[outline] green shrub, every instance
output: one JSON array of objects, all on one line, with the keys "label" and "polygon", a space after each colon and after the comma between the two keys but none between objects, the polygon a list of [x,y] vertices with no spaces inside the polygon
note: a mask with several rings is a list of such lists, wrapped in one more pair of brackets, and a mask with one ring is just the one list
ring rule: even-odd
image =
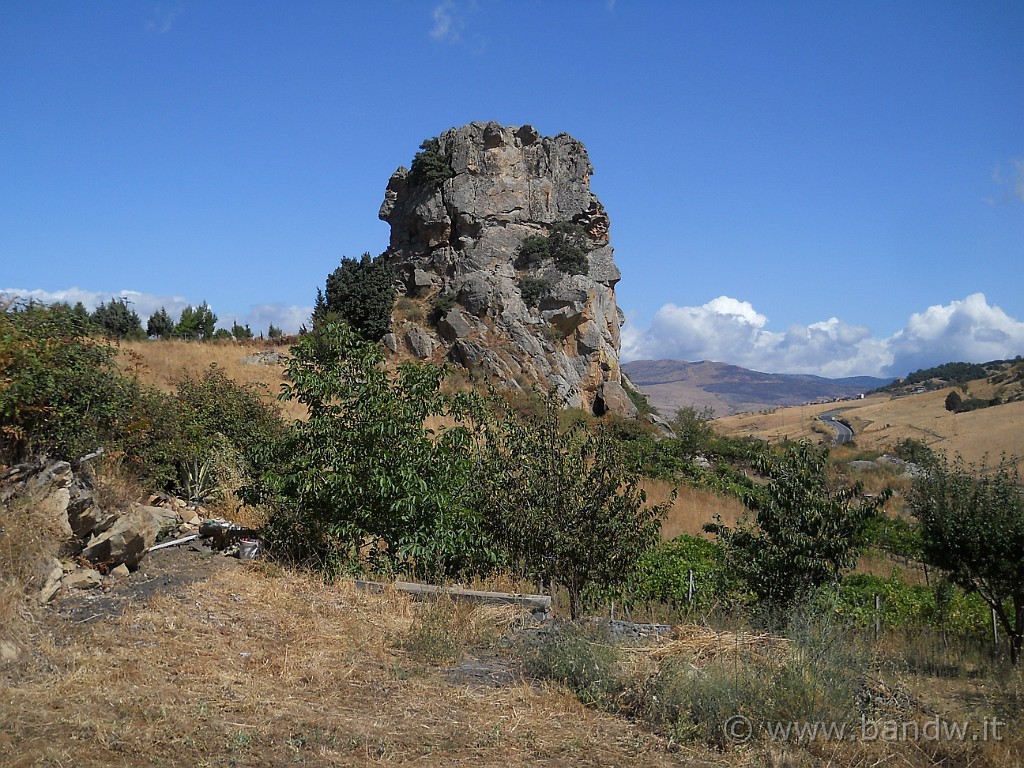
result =
[{"label": "green shrub", "polygon": [[107,335],[119,339],[139,339],[144,338],[146,334],[143,329],[138,314],[130,308],[126,299],[111,299],[110,304],[102,303],[94,310],[91,316],[91,321]]},{"label": "green shrub", "polygon": [[[719,543],[683,534],[670,541],[661,542],[640,558],[636,573],[626,586],[626,596],[638,601],[654,601],[683,606],[690,605],[697,609],[706,609],[716,602],[728,600],[730,592],[736,587],[726,567],[723,549]],[[693,575],[693,603],[689,603],[691,571]]]},{"label": "green shrub", "polygon": [[567,274],[586,274],[590,271],[587,256],[589,242],[586,234],[580,226],[571,222],[558,222],[553,224],[548,235],[532,235],[525,238],[520,246],[515,263],[517,269],[534,269],[548,260],[553,261],[555,267]]},{"label": "green shrub", "polygon": [[122,434],[132,426],[132,412],[140,396],[140,387],[135,381],[122,376],[115,363],[117,350],[108,344],[85,336],[92,327],[69,308],[29,304],[23,307],[9,307],[0,314],[0,462],[20,460],[29,452],[40,451],[65,459],[75,459],[102,446],[113,448]]},{"label": "green shrub", "polygon": [[551,257],[548,237],[541,235],[531,235],[524,239],[518,252],[516,263],[516,267],[520,269],[530,269],[538,266]]},{"label": "green shrub", "polygon": [[[871,628],[878,619],[884,628],[922,629],[929,628],[978,637],[987,637],[990,632],[990,610],[977,594],[968,594],[943,579],[931,586],[908,585],[898,573],[888,577],[881,577],[865,574],[852,574],[843,579],[836,596],[834,609],[838,615],[862,627]],[[875,608],[876,595],[880,598],[878,612]]]},{"label": "green shrub", "polygon": [[524,303],[529,307],[534,307],[538,306],[540,299],[549,293],[551,288],[551,284],[548,280],[527,275],[519,278],[518,285]]},{"label": "green shrub", "polygon": [[558,683],[568,688],[583,704],[610,706],[624,689],[619,674],[619,654],[606,628],[595,625],[568,624],[556,626],[538,636],[535,642],[524,649],[524,669],[529,676]]},{"label": "green shrub", "polygon": [[410,184],[419,185],[435,190],[441,187],[446,180],[454,176],[449,159],[441,149],[439,138],[433,137],[423,141],[420,146],[420,151],[414,156],[408,178]]}]

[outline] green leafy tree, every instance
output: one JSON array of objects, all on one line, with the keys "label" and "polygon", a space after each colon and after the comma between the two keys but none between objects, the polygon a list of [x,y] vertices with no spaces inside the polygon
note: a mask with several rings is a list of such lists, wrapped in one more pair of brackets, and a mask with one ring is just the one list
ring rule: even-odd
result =
[{"label": "green leafy tree", "polygon": [[395,299],[394,274],[381,257],[372,258],[369,253],[364,253],[359,260],[343,258],[339,267],[327,277],[325,295],[319,291],[313,319],[314,328],[319,324],[336,319],[344,321],[366,340],[378,341],[389,331]]},{"label": "green leafy tree", "polygon": [[267,334],[269,339],[273,340],[277,340],[283,338],[283,330],[272,323],[270,323]]},{"label": "green leafy tree", "polygon": [[237,340],[249,340],[253,338],[253,333],[248,324],[243,326],[235,321],[230,332],[230,333],[233,338]]},{"label": "green leafy tree", "polygon": [[145,336],[139,316],[128,304],[126,299],[112,299],[109,303],[101,303],[94,311],[91,316],[92,322],[106,334],[117,339],[137,339]]},{"label": "green leafy tree", "polygon": [[186,340],[211,340],[214,336],[217,317],[205,301],[194,309],[190,304],[183,309],[175,330],[176,335]]},{"label": "green leafy tree", "polygon": [[769,480],[764,493],[747,495],[745,502],[756,514],[756,524],[746,523],[731,529],[718,519],[704,528],[718,536],[725,548],[731,566],[763,605],[771,609],[786,609],[824,585],[838,582],[843,573],[853,567],[863,545],[866,526],[889,495],[888,491],[873,498],[865,497],[860,483],[845,487],[832,487],[827,476],[827,451],[818,451],[806,440],[785,447],[781,453],[764,453],[754,461],[755,469]]},{"label": "green leafy tree", "polygon": [[571,619],[578,619],[582,611],[584,591],[589,587],[601,589],[616,584],[634,570],[640,557],[657,541],[661,520],[667,505],[647,505],[645,492],[640,488],[641,473],[627,460],[624,447],[604,430],[591,432],[583,421],[576,421],[564,431],[559,427],[561,411],[556,394],[550,394],[542,415],[504,419],[488,431],[486,464],[478,485],[480,507],[485,509],[493,537],[525,574],[546,585],[557,582],[568,592]]},{"label": "green leafy tree", "polygon": [[1007,636],[1011,659],[1015,665],[1019,661],[1024,633],[1024,495],[1016,469],[1001,468],[987,473],[981,473],[958,457],[952,464],[944,459],[933,462],[924,474],[915,480],[910,500],[912,512],[919,522],[926,561],[948,572],[954,582],[966,590],[979,594],[995,613]]},{"label": "green leafy tree", "polygon": [[137,383],[121,375],[116,364],[117,350],[107,343],[90,338],[91,324],[70,308],[31,303],[22,307],[9,306],[0,313],[0,463],[20,460],[32,451],[41,451],[57,457],[72,460],[122,438],[135,422],[132,410],[140,395]]},{"label": "green leafy tree", "polygon": [[[297,422],[264,464],[265,472],[245,493],[247,499],[270,503],[277,508],[266,533],[271,544],[293,558],[331,573],[365,565],[388,570],[405,569],[430,578],[441,578],[487,566],[495,557],[485,538],[479,513],[467,503],[475,482],[475,422],[468,417],[466,396],[450,397],[440,391],[443,369],[427,364],[404,363],[394,374],[384,368],[381,347],[360,337],[345,324],[329,323],[302,337],[292,351],[283,399],[300,401],[309,411],[308,419]],[[455,425],[430,430],[428,420]]]},{"label": "green leafy tree", "polygon": [[163,339],[169,339],[174,335],[175,329],[175,323],[164,307],[161,307],[161,309],[151,315],[147,323],[147,336]]}]

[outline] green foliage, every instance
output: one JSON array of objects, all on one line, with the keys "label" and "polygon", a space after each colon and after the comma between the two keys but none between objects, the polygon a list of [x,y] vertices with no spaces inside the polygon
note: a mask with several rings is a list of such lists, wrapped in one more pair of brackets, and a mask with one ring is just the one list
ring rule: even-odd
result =
[{"label": "green foliage", "polygon": [[604,430],[593,432],[579,419],[562,431],[559,426],[560,407],[555,393],[549,394],[543,415],[501,420],[486,436],[486,466],[478,483],[480,508],[485,510],[494,541],[500,544],[523,573],[543,584],[558,583],[567,589],[572,619],[581,615],[583,591],[590,587],[604,589],[629,576],[641,555],[655,543],[666,505],[647,506],[638,467],[628,461],[625,449]]},{"label": "green foliage", "polygon": [[529,307],[534,307],[538,306],[540,299],[549,293],[551,288],[550,282],[543,278],[539,278],[528,275],[519,278],[517,282],[524,303]]},{"label": "green foliage", "polygon": [[455,307],[457,300],[455,293],[440,293],[432,300],[431,305],[434,317],[438,319]]},{"label": "green foliage", "polygon": [[516,260],[516,267],[520,269],[534,269],[550,259],[557,269],[567,274],[586,274],[590,271],[587,256],[589,242],[585,231],[577,224],[570,222],[558,222],[552,225],[550,232],[547,236],[539,235],[528,236],[521,244]]},{"label": "green foliage", "polygon": [[119,339],[139,339],[145,336],[138,314],[130,308],[126,299],[111,299],[110,304],[102,303],[94,310],[91,316],[91,321],[107,335]]},{"label": "green foliage", "polygon": [[253,338],[253,333],[248,324],[243,326],[236,322],[232,326],[230,333],[233,338],[237,340],[249,340]]},{"label": "green foliage", "polygon": [[529,235],[523,241],[517,254],[516,266],[521,269],[528,269],[538,267],[546,260],[551,258],[550,245],[547,237],[543,235]]},{"label": "green foliage", "polygon": [[866,544],[894,556],[916,561],[921,561],[923,557],[923,542],[919,527],[912,525],[902,518],[894,518],[883,515],[877,515],[869,520],[864,529],[864,540]]},{"label": "green foliage", "polygon": [[75,459],[109,442],[115,436],[132,427],[131,411],[139,396],[138,384],[122,376],[115,365],[116,349],[86,335],[93,327],[70,308],[30,303],[23,307],[9,307],[0,314],[0,461],[19,460],[32,451],[43,451],[60,458]]},{"label": "green foliage", "polygon": [[688,458],[707,453],[711,450],[716,435],[710,423],[714,417],[714,410],[709,406],[701,409],[691,406],[686,406],[677,410],[675,417],[670,424],[677,437],[677,444],[681,455]]},{"label": "green foliage", "polygon": [[154,337],[162,339],[168,339],[172,337],[175,331],[175,323],[164,307],[161,307],[161,309],[151,315],[147,323],[146,334],[150,337]]},{"label": "green foliage", "polygon": [[389,330],[395,299],[394,274],[381,257],[372,258],[369,253],[364,253],[359,260],[343,258],[339,267],[327,277],[325,294],[318,293],[318,300],[313,319],[314,329],[320,325],[335,319],[345,322],[363,338],[375,342],[380,340]]},{"label": "green foliage", "polygon": [[454,176],[449,159],[441,149],[439,138],[434,137],[425,140],[421,143],[419,152],[414,156],[408,178],[409,183],[433,190],[439,189],[446,180]]},{"label": "green foliage", "polygon": [[[837,592],[833,610],[839,615],[866,629],[873,626],[877,618],[884,627],[900,627],[905,629],[924,628],[942,630],[980,637],[987,637],[990,631],[989,608],[978,595],[966,593],[943,579],[931,586],[908,585],[898,573],[887,578],[864,574],[851,574],[844,578]],[[880,598],[880,612],[875,609],[875,596]]]},{"label": "green foliage", "polygon": [[718,535],[726,549],[731,566],[763,605],[771,610],[786,609],[827,583],[836,583],[844,571],[852,568],[861,549],[866,525],[888,496],[887,492],[873,499],[863,498],[860,484],[838,488],[830,487],[827,475],[827,451],[819,452],[807,441],[786,446],[780,454],[766,453],[755,462],[756,469],[769,480],[765,495],[749,496],[744,502],[756,513],[756,526],[747,522],[732,530],[719,521],[705,527]]},{"label": "green foliage", "polygon": [[217,317],[205,301],[199,307],[193,308],[190,304],[184,308],[175,327],[175,335],[188,341],[196,340],[205,341],[214,338]]},{"label": "green foliage", "polygon": [[[641,556],[635,573],[622,591],[627,598],[636,601],[654,601],[705,610],[716,603],[730,599],[730,594],[736,587],[726,563],[723,548],[717,543],[683,534],[668,542],[661,542]],[[693,577],[693,601],[690,601],[690,573]]]},{"label": "green foliage", "polygon": [[278,327],[271,323],[269,326],[267,334],[268,338],[272,340],[276,340],[280,339],[284,335],[282,329]]},{"label": "green foliage", "polygon": [[1011,659],[1016,663],[1019,659],[1024,631],[1024,495],[1016,469],[1000,468],[988,473],[981,473],[958,458],[951,463],[943,459],[929,466],[926,473],[915,480],[910,499],[911,510],[920,523],[926,561],[948,572],[952,581],[967,590],[977,592],[996,613],[1007,635]]},{"label": "green foliage", "polygon": [[957,391],[953,390],[947,396],[945,400],[945,409],[954,413],[962,413],[999,405],[1003,402],[999,396],[989,399],[983,399],[970,397],[964,400]]},{"label": "green foliage", "polygon": [[905,461],[911,462],[923,466],[930,465],[935,459],[935,453],[923,442],[913,438],[906,438],[898,442],[895,447],[893,452],[895,456]]},{"label": "green foliage", "polygon": [[[475,479],[475,427],[468,397],[443,395],[440,388],[444,370],[432,365],[407,363],[393,374],[382,366],[383,354],[378,346],[360,338],[344,324],[328,324],[301,338],[293,349],[282,399],[299,401],[309,409],[309,419],[295,423],[288,434],[266,458],[262,475],[245,493],[246,500],[268,502],[278,507],[267,532],[270,544],[283,554],[330,573],[367,566],[384,570],[406,569],[426,578],[442,578],[487,567],[496,557],[483,533],[481,515],[468,504]],[[424,426],[429,418],[457,425],[436,430]]]}]

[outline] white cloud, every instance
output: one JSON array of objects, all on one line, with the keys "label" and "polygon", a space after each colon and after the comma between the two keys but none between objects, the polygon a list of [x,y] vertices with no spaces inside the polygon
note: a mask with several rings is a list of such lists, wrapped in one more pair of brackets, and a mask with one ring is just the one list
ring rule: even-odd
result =
[{"label": "white cloud", "polygon": [[247,323],[257,335],[262,332],[266,332],[272,324],[289,334],[297,333],[301,325],[309,325],[309,320],[313,310],[311,306],[306,307],[279,303],[265,303],[251,306],[243,324]]},{"label": "white cloud", "polygon": [[176,6],[169,8],[158,5],[152,9],[152,15],[147,21],[145,26],[147,31],[162,35],[168,33],[172,30],[177,17],[181,14],[183,10],[181,6]]},{"label": "white cloud", "polygon": [[129,305],[142,319],[144,323],[152,313],[163,307],[173,316],[177,317],[182,309],[191,302],[180,296],[160,296],[129,290],[110,292],[94,291],[74,287],[53,291],[34,289],[9,288],[0,289],[0,296],[16,297],[26,301],[30,300],[45,303],[66,302],[73,305],[80,301],[90,312],[101,303],[106,303],[114,299],[125,299]]},{"label": "white cloud", "polygon": [[1002,195],[998,198],[987,198],[987,202],[994,205],[1001,203],[1011,202],[1015,200],[1024,203],[1024,158],[1013,158],[1009,162],[1007,168],[1000,166],[993,171],[992,177],[997,186],[1004,190]]},{"label": "white cloud", "polygon": [[[100,304],[122,297],[139,316],[144,326],[153,313],[163,307],[176,320],[180,315],[181,310],[188,305],[197,306],[203,302],[179,296],[161,296],[130,290],[111,292],[92,291],[74,287],[55,291],[14,288],[0,289],[0,297],[16,298],[26,301],[31,300],[45,303],[66,302],[72,305],[80,301],[90,312]],[[296,333],[303,324],[307,324],[313,308],[279,303],[263,303],[250,306],[246,313],[226,313],[211,305],[219,320],[218,327],[229,327],[236,321],[243,325],[248,324],[256,335],[267,331],[271,322],[288,334]]]},{"label": "white cloud", "polygon": [[977,293],[944,306],[938,305],[912,315],[903,329],[887,339],[874,338],[868,328],[850,325],[835,317],[805,326],[793,325],[784,332],[767,330],[767,318],[756,311],[749,302],[722,296],[700,307],[662,306],[648,329],[639,329],[629,320],[623,329],[622,346],[624,360],[647,359],[714,360],[772,373],[807,373],[835,378],[860,375],[900,376],[922,368],[953,361],[979,362],[1014,357],[1024,352],[1024,324],[1008,316],[1000,308],[989,306],[983,294]]},{"label": "white cloud", "polygon": [[429,35],[436,40],[445,40],[451,42],[459,42],[461,38],[461,31],[464,25],[454,0],[443,0],[432,9],[433,26]]}]

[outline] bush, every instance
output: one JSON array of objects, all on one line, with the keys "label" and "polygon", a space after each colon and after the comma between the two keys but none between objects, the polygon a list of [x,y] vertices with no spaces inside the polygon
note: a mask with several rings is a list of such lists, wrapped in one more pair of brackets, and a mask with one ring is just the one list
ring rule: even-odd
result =
[{"label": "bush", "polygon": [[434,190],[439,189],[446,180],[454,176],[454,172],[447,157],[441,149],[439,139],[434,137],[425,140],[421,143],[419,152],[414,156],[408,177],[408,181],[412,184]]},{"label": "bush", "polygon": [[526,674],[534,678],[555,682],[565,686],[584,704],[610,706],[624,688],[618,672],[618,652],[607,630],[599,625],[558,625],[538,636],[535,642],[524,649],[524,667]]},{"label": "bush", "polygon": [[86,336],[91,327],[69,308],[30,304],[23,307],[8,307],[0,316],[0,462],[17,461],[33,451],[46,452],[53,456],[73,460],[103,445],[110,447],[133,425],[132,412],[140,397],[140,388],[137,383],[121,375],[115,363],[117,352],[114,347]]},{"label": "bush", "polygon": [[129,307],[127,300],[122,299],[112,299],[109,304],[101,303],[94,311],[91,316],[91,321],[107,335],[119,339],[142,339],[146,334],[142,327],[140,318],[136,312]]},{"label": "bush", "polygon": [[525,238],[520,246],[515,263],[517,269],[534,269],[548,260],[553,261],[555,267],[567,274],[587,274],[589,270],[589,262],[587,258],[588,237],[580,226],[571,222],[558,222],[553,224],[549,235],[532,235]]},{"label": "bush", "polygon": [[[640,557],[636,573],[626,586],[626,596],[638,601],[655,601],[682,606],[689,605],[698,609],[707,609],[718,601],[728,599],[729,593],[736,586],[729,575],[722,546],[714,542],[684,534],[668,542],[662,542]],[[690,576],[692,571],[694,588],[693,602],[689,604]]]},{"label": "bush", "polygon": [[529,308],[537,307],[541,298],[549,293],[551,288],[551,284],[548,280],[531,276],[523,276],[518,281],[518,286],[522,296],[523,301]]}]

